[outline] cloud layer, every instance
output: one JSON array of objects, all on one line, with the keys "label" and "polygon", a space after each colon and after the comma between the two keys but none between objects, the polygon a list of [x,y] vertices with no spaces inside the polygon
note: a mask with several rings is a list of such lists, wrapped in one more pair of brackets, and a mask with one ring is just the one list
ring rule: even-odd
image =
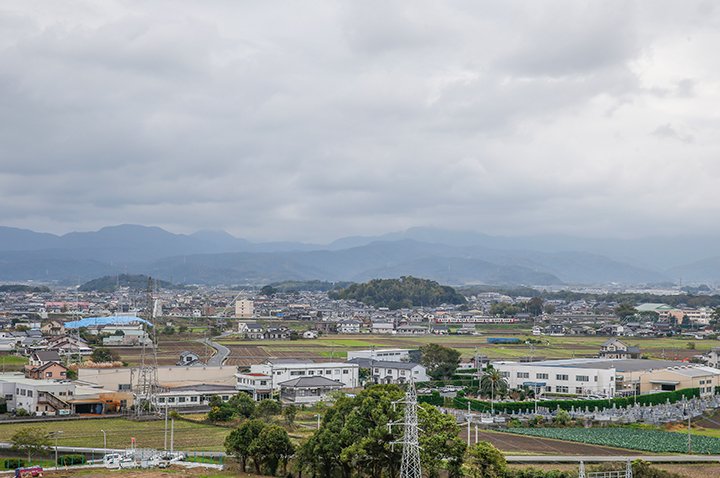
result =
[{"label": "cloud layer", "polygon": [[720,9],[711,1],[506,2],[437,1],[288,2],[77,0],[66,2],[9,0],[0,11],[0,224],[57,232],[128,222],[163,226],[177,232],[220,228],[250,239],[328,240],[342,235],[379,233],[419,225],[471,229],[503,234],[552,233],[611,236],[720,231],[715,218],[720,210],[720,55]]}]

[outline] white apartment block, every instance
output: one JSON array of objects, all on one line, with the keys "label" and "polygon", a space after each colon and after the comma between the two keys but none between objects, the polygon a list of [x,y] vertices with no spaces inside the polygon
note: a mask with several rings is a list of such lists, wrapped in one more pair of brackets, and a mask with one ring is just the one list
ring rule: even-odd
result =
[{"label": "white apartment block", "polygon": [[432,379],[427,375],[426,367],[420,364],[395,361],[383,361],[364,358],[356,358],[349,361],[358,365],[362,368],[371,370],[372,381],[375,383],[388,384],[401,384],[409,382],[411,379],[415,382],[425,382]]},{"label": "white apartment block", "polygon": [[356,364],[332,362],[320,362],[293,360],[274,360],[261,364],[251,365],[250,372],[272,376],[272,386],[274,390],[279,390],[279,383],[300,377],[307,377],[320,376],[343,383],[343,388],[356,388],[360,386],[359,381],[359,366]]},{"label": "white apartment block", "polygon": [[347,357],[348,361],[358,358],[363,359],[368,359],[384,361],[398,362],[409,361],[410,359],[410,349],[404,349],[396,348],[394,349],[373,349],[349,351],[347,353]]},{"label": "white apartment block", "polygon": [[251,300],[244,299],[242,300],[237,300],[235,304],[235,318],[252,318],[254,315],[254,302]]}]

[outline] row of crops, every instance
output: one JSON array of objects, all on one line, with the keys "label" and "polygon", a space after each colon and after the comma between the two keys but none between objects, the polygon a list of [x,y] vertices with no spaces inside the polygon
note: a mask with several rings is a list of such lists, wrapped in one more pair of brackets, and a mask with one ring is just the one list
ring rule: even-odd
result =
[{"label": "row of crops", "polygon": [[[598,445],[660,453],[688,453],[688,434],[653,430],[613,427],[608,428],[508,428],[507,432],[525,435]],[[691,441],[691,452],[698,454],[720,454],[720,438],[693,435]]]}]

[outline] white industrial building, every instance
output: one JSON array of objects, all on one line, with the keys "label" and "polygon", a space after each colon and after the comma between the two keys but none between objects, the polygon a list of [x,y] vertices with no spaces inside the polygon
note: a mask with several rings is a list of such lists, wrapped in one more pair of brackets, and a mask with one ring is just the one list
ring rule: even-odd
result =
[{"label": "white industrial building", "polygon": [[708,367],[682,362],[662,360],[584,358],[553,360],[534,362],[494,362],[493,365],[507,381],[510,388],[527,388],[536,389],[541,393],[579,395],[583,396],[594,395],[609,397],[620,395],[629,395],[678,390],[690,388],[699,388],[701,394],[711,394],[716,386],[720,386],[720,371]]},{"label": "white industrial building", "polygon": [[[343,388],[356,388],[360,386],[359,381],[359,366],[356,364],[332,362],[319,362],[290,359],[283,360],[273,360],[260,364],[251,365],[250,372],[272,376],[272,386],[274,390],[279,390],[279,383],[300,377],[305,377],[320,376],[343,383]],[[238,376],[244,374],[237,374],[236,377],[241,378]]]},{"label": "white industrial building", "polygon": [[493,367],[499,371],[508,383],[509,388],[513,389],[527,387],[537,390],[541,393],[587,395],[596,395],[610,397],[615,395],[616,368],[613,360],[591,359],[568,359],[566,360],[552,360],[536,362],[494,362]]},{"label": "white industrial building", "polygon": [[373,349],[349,351],[347,353],[347,357],[348,361],[359,358],[360,359],[368,359],[394,362],[409,361],[411,349],[403,349],[397,348],[395,349]]}]

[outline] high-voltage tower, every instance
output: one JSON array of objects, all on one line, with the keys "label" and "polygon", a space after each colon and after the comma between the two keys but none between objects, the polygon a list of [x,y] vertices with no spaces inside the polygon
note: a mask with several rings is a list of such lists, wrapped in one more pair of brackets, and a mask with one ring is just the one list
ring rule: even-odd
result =
[{"label": "high-voltage tower", "polygon": [[404,417],[402,422],[389,423],[389,428],[393,425],[403,425],[403,439],[395,444],[403,444],[402,457],[400,471],[400,478],[422,478],[420,454],[418,418],[417,412],[418,406],[416,388],[412,378],[408,384],[405,399],[394,403],[403,403],[405,406]]},{"label": "high-voltage tower", "polygon": [[160,391],[158,376],[157,347],[157,328],[154,319],[154,283],[152,278],[148,278],[144,311],[146,337],[142,341],[140,365],[136,370],[136,380],[131,381],[135,398],[135,411],[137,416],[145,415],[154,411],[157,401],[157,395]]}]

